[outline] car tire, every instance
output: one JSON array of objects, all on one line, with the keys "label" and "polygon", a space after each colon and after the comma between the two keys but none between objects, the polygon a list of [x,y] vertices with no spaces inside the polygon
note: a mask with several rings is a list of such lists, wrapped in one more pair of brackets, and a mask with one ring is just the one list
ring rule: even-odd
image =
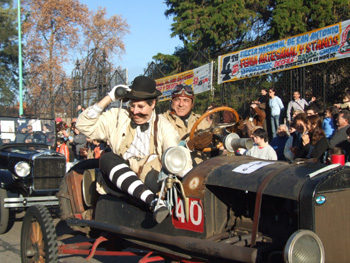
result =
[{"label": "car tire", "polygon": [[58,263],[58,253],[57,236],[53,222],[53,220],[47,208],[43,206],[37,205],[29,208],[26,213],[23,220],[21,232],[21,255],[22,263],[37,262],[54,263]]},{"label": "car tire", "polygon": [[0,189],[0,234],[3,234],[7,232],[9,227],[10,212],[9,209],[4,207],[5,204],[4,199],[7,198],[7,190],[5,189]]}]

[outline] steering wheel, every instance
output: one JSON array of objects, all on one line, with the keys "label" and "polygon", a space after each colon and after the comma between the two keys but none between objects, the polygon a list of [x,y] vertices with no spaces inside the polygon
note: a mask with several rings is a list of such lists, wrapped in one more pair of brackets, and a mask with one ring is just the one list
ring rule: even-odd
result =
[{"label": "steering wheel", "polygon": [[[193,139],[196,129],[200,122],[207,117],[216,112],[223,111],[229,111],[233,113],[237,122],[239,120],[239,116],[238,114],[233,108],[227,107],[221,106],[223,107],[218,107],[211,110],[210,110],[202,115],[194,124],[191,130],[189,139]],[[212,151],[213,148],[219,148],[223,146],[223,144],[224,143],[220,142],[214,147],[208,147],[203,149],[202,151],[204,152],[208,152]],[[232,126],[234,124],[233,122]]]}]

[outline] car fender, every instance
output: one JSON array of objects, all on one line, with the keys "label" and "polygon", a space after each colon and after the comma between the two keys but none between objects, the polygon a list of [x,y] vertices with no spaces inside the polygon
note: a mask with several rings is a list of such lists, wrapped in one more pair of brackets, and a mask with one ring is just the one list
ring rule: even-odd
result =
[{"label": "car fender", "polygon": [[7,189],[9,189],[11,187],[15,180],[13,177],[11,172],[7,170],[0,170],[0,188]]}]

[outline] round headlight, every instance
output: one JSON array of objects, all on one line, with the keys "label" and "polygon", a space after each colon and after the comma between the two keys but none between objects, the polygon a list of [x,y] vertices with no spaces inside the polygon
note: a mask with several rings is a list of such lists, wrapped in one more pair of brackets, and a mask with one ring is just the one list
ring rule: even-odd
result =
[{"label": "round headlight", "polygon": [[184,170],[186,166],[187,160],[185,150],[180,147],[172,147],[168,149],[167,149],[165,153],[164,152],[162,160],[164,166],[167,171],[173,174],[181,174]]},{"label": "round headlight", "polygon": [[287,242],[284,251],[284,258],[285,262],[292,263],[306,262],[311,263],[322,263],[325,261],[325,257],[324,248],[322,243],[319,237],[313,232],[309,230],[299,230],[294,233],[290,237]]},{"label": "round headlight", "polygon": [[25,177],[29,175],[30,173],[30,167],[29,163],[22,161],[18,163],[15,166],[15,170],[16,174],[20,177]]}]

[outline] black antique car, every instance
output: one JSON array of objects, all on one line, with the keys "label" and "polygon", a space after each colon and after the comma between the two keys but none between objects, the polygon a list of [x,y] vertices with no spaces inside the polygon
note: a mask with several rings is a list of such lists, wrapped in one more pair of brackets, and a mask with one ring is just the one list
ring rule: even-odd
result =
[{"label": "black antique car", "polygon": [[[328,165],[318,164],[306,159],[292,163],[277,161],[269,161],[231,154],[222,155],[208,159],[194,168],[180,181],[176,176],[185,168],[186,156],[179,146],[167,150],[163,157],[163,175],[166,175],[159,192],[168,205],[170,214],[160,225],[155,222],[149,209],[119,191],[101,195],[102,184],[99,168],[91,169],[73,168],[66,176],[62,183],[59,193],[61,217],[72,229],[79,231],[94,239],[92,243],[68,244],[58,244],[54,226],[45,207],[33,206],[27,212],[24,219],[21,236],[21,250],[22,262],[58,262],[58,254],[82,253],[90,258],[94,255],[120,255],[125,247],[134,247],[149,251],[139,262],[153,262],[160,258],[174,262],[301,262],[348,262],[350,257],[350,171],[350,167],[337,164]],[[236,134],[232,133],[220,138],[226,148],[233,150],[247,142],[238,138]]]},{"label": "black antique car", "polygon": [[58,200],[55,194],[58,190],[60,183],[66,172],[66,163],[65,156],[56,152],[54,147],[56,143],[56,133],[54,120],[32,119],[4,117],[0,117],[0,218],[0,234],[7,232],[12,226],[14,214],[36,204],[52,207],[58,205]]}]

